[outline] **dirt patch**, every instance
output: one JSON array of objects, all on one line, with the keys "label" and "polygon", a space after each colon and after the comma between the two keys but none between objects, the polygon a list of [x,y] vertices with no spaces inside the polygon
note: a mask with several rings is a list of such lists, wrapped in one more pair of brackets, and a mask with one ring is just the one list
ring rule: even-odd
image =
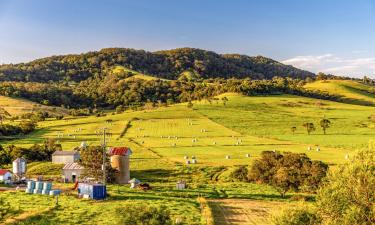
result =
[{"label": "dirt patch", "polygon": [[289,203],[284,202],[270,201],[264,201],[241,199],[221,199],[219,200],[210,200],[209,204],[212,210],[214,217],[215,225],[249,225],[270,224],[270,220],[269,217],[272,212],[285,205]]}]

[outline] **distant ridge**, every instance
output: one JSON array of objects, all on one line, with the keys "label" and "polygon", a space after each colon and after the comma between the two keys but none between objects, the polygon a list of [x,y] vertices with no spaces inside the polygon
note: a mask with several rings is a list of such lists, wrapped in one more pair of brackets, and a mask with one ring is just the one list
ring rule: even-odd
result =
[{"label": "distant ridge", "polygon": [[126,48],[109,48],[81,54],[75,54],[54,56],[38,59],[27,63],[0,65],[0,81],[23,81],[27,82],[72,81],[79,82],[97,75],[105,75],[105,71],[109,68],[118,65],[146,74],[160,78],[175,80],[185,71],[193,71],[202,78],[240,78],[263,79],[271,79],[276,76],[284,77],[299,78],[303,79],[315,76],[313,73],[299,69],[289,65],[285,65],[272,59],[261,56],[257,56],[253,57],[245,55],[235,54],[218,54],[214,52],[200,49],[190,48],[182,48],[152,52],[145,51]]}]

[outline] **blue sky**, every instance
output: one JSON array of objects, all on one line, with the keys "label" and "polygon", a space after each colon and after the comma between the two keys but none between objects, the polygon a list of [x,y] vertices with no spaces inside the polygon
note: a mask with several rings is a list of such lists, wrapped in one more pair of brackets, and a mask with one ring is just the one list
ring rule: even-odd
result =
[{"label": "blue sky", "polygon": [[375,79],[375,1],[369,0],[282,0],[220,0],[128,0],[118,1],[104,0],[100,1],[90,0],[0,0],[0,63],[11,63],[24,62],[41,57],[59,54],[78,53],[109,47],[126,47],[153,51],[181,47],[191,47],[207,49],[222,53],[238,53],[250,55],[262,55],[315,72],[321,71],[360,77],[367,74]]}]

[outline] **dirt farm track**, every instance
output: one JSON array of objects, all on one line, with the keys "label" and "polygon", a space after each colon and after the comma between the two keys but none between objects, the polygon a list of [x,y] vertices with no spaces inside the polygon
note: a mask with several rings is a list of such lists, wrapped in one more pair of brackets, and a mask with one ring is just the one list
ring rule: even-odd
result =
[{"label": "dirt farm track", "polygon": [[268,224],[271,222],[267,218],[273,211],[281,208],[286,204],[282,202],[270,201],[259,201],[255,200],[235,199],[221,199],[219,200],[214,200],[210,201],[210,205],[213,211],[215,224],[220,225],[251,225]]}]

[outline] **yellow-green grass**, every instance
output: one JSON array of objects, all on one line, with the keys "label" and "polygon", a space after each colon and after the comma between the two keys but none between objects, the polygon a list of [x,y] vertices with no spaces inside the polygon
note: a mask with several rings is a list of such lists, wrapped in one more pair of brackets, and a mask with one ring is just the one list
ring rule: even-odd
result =
[{"label": "yellow-green grass", "polygon": [[[109,146],[129,146],[134,150],[132,169],[172,168],[176,164],[186,164],[185,156],[196,156],[198,163],[194,166],[247,165],[264,150],[275,150],[305,153],[312,158],[333,164],[345,162],[345,154],[351,154],[355,149],[366,147],[371,139],[375,136],[374,123],[366,117],[374,113],[374,107],[359,106],[286,95],[266,97],[246,97],[234,94],[227,94],[229,101],[225,107],[222,103],[194,102],[194,110],[188,108],[183,104],[160,108],[155,110],[129,112],[101,117],[93,117],[74,118],[63,120],[50,120],[39,123],[39,130],[23,138],[10,141],[3,141],[3,144],[13,144],[27,146],[37,143],[41,143],[45,138],[54,138],[62,144],[64,150],[69,150],[80,145],[84,141],[92,145],[100,145],[100,137],[94,132],[106,126],[112,134],[107,141]],[[325,116],[332,121],[332,126],[327,130],[328,134],[323,136],[321,129],[317,127],[317,131],[308,136],[302,126],[303,122],[314,122],[318,127],[319,120]],[[130,126],[122,138],[119,137],[129,122]],[[293,126],[298,127],[294,136],[290,129]],[[320,152],[315,151],[318,144],[320,148]],[[307,151],[308,146],[312,147],[312,151]],[[244,156],[250,153],[250,159]],[[225,159],[228,154],[232,159]],[[111,123],[105,122],[111,119]]]},{"label": "yellow-green grass", "polygon": [[[197,111],[208,117],[212,120],[222,124],[227,127],[244,135],[248,135],[262,137],[291,141],[295,143],[307,144],[313,146],[318,145],[322,147],[329,147],[350,150],[367,147],[370,141],[374,139],[375,135],[375,122],[369,116],[375,114],[375,107],[354,105],[286,95],[280,96],[258,97],[245,97],[240,95],[232,94],[227,96],[229,100],[226,106],[219,104],[209,104],[204,102],[194,104]],[[327,135],[324,135],[319,123],[322,118],[328,118],[331,122],[331,127],[327,129]],[[306,122],[313,122],[317,130],[309,136],[302,124]],[[297,129],[294,136],[290,128],[295,126]],[[325,148],[321,148],[323,153]]]},{"label": "yellow-green grass", "polygon": [[[112,72],[116,74],[120,74],[125,72],[129,72],[133,74],[131,77],[125,79],[127,79],[127,80],[136,78],[137,79],[148,80],[146,81],[153,80],[161,79],[150,75],[148,75],[144,74],[137,71],[126,68],[122,66],[117,65],[112,68]],[[161,80],[165,80],[167,79],[163,79]]]},{"label": "yellow-green grass", "polygon": [[56,199],[50,196],[25,194],[21,192],[4,192],[0,194],[4,201],[8,201],[16,212],[5,219],[13,218],[23,214],[30,214],[35,216],[29,218],[24,221],[25,224],[32,222],[39,224],[119,224],[120,218],[116,212],[117,209],[124,207],[131,207],[134,205],[144,204],[148,206],[164,206],[168,208],[174,218],[181,218],[184,224],[198,224],[200,220],[200,214],[198,204],[194,198],[183,198],[158,195],[156,191],[145,193],[145,192],[124,187],[119,188],[109,186],[108,189],[110,196],[106,201],[95,201],[78,199],[74,196],[63,195],[59,197],[59,207],[54,208]]},{"label": "yellow-green grass", "polygon": [[52,113],[56,113],[67,114],[67,110],[65,110],[59,107],[52,107],[43,105],[23,99],[19,98],[10,97],[4,96],[0,96],[0,107],[3,108],[9,113],[13,116],[27,113],[35,111],[46,111]]},{"label": "yellow-green grass", "polygon": [[375,104],[375,94],[368,93],[371,89],[374,90],[374,86],[365,85],[356,81],[346,80],[321,80],[315,82],[309,83],[305,85],[305,88],[312,90],[318,90],[327,92],[331,94],[344,96],[343,97],[347,100],[354,103],[365,104]]}]

